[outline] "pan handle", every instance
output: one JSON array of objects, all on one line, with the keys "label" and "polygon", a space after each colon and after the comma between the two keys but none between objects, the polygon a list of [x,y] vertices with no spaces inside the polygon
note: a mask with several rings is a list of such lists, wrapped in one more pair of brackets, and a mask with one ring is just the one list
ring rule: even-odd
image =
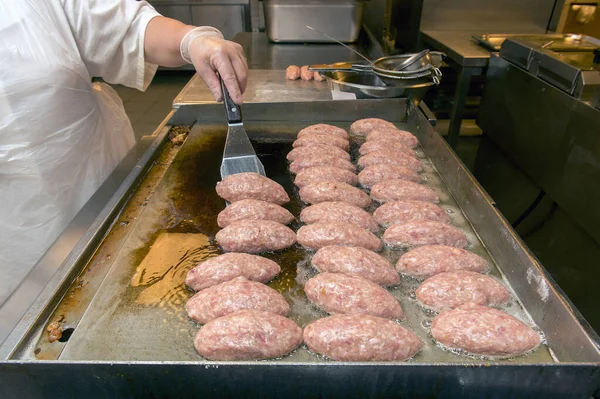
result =
[{"label": "pan handle", "polygon": [[230,95],[225,85],[223,80],[219,74],[219,78],[222,90],[223,98],[223,102],[225,106],[226,114],[228,123],[242,123],[242,114],[240,105],[235,104]]}]

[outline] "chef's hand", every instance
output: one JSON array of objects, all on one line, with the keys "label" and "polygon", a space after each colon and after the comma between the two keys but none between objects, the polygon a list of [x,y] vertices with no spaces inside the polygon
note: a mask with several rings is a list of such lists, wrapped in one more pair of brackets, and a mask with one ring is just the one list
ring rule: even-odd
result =
[{"label": "chef's hand", "polygon": [[242,94],[246,91],[248,68],[247,62],[242,48],[239,44],[214,36],[203,36],[195,39],[189,46],[189,52],[190,58],[196,70],[206,83],[212,92],[217,101],[222,101],[223,97],[219,78],[217,72],[222,78],[234,102],[239,105],[242,104]]}]

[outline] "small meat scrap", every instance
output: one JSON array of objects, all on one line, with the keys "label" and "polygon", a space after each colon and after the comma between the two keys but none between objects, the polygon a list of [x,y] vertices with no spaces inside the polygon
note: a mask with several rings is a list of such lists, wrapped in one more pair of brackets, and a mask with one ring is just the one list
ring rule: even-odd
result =
[{"label": "small meat scrap", "polygon": [[536,348],[542,341],[540,335],[527,325],[509,314],[493,308],[474,304],[466,304],[457,308],[440,313],[432,322],[431,333],[434,339],[448,348],[462,350],[470,354],[499,357],[506,357],[522,355]]},{"label": "small meat scrap", "polygon": [[342,128],[335,126],[327,124],[319,123],[321,124],[316,124],[308,126],[300,130],[296,137],[301,137],[306,136],[317,133],[320,134],[327,134],[339,137],[348,140],[349,138],[347,131]]},{"label": "small meat scrap", "polygon": [[333,166],[316,166],[314,167],[307,168],[297,173],[294,183],[297,187],[301,188],[320,181],[327,181],[340,182],[355,186],[357,185],[358,181],[357,175],[351,171]]},{"label": "small meat scrap", "polygon": [[305,156],[301,158],[300,157],[293,161],[289,166],[290,172],[296,174],[308,168],[319,166],[329,166],[347,170],[351,172],[356,172],[356,166],[347,160],[334,156],[326,156],[316,153]]},{"label": "small meat scrap", "polygon": [[300,78],[300,67],[299,67],[295,65],[291,65],[287,67],[286,72],[286,79],[289,80],[296,80]]},{"label": "small meat scrap", "polygon": [[318,72],[316,70],[314,73],[313,79],[316,81],[321,82],[326,80],[327,79]]},{"label": "small meat scrap", "polygon": [[406,253],[401,256],[396,265],[396,270],[403,274],[419,278],[426,278],[440,273],[461,270],[466,270],[476,272],[483,273],[489,270],[488,262],[481,257],[473,253],[463,249],[444,245],[429,245],[415,248]]},{"label": "small meat scrap", "polygon": [[349,362],[374,361],[401,361],[411,358],[421,350],[423,344],[419,338],[412,332],[391,320],[374,316],[358,314],[341,314],[320,319],[307,325],[304,330],[304,340],[310,351],[326,356],[332,360]]},{"label": "small meat scrap", "polygon": [[325,222],[335,222],[337,221],[353,223],[362,228],[376,233],[379,229],[379,225],[368,212],[361,208],[345,202],[337,201],[331,202],[322,202],[308,207],[302,210],[300,214],[300,219],[302,223],[311,224]]},{"label": "small meat scrap", "polygon": [[47,326],[46,330],[48,333],[48,340],[51,344],[52,343],[58,340],[62,337],[63,327],[60,322],[54,321]]},{"label": "small meat scrap", "polygon": [[503,284],[491,277],[486,275],[465,270],[446,272],[437,274],[429,278],[422,283],[415,292],[417,300],[424,306],[436,311],[441,311],[455,308],[468,303],[473,303],[484,306],[499,306],[507,302],[510,298],[510,294]]},{"label": "small meat scrap", "polygon": [[432,221],[417,220],[399,224],[393,225],[386,230],[383,237],[385,243],[394,247],[407,248],[428,245],[446,245],[461,248],[466,247],[468,243],[465,234],[460,230],[448,224]]},{"label": "small meat scrap", "polygon": [[297,237],[297,241],[306,248],[315,250],[326,246],[336,245],[345,246],[358,246],[375,251],[379,251],[382,247],[381,240],[374,234],[352,223],[344,222],[324,222],[303,226],[298,230]]},{"label": "small meat scrap", "polygon": [[217,223],[219,227],[223,228],[234,222],[245,219],[256,220],[271,220],[286,225],[290,223],[294,220],[294,216],[286,209],[276,204],[264,201],[251,199],[246,199],[234,202],[228,206],[217,215]]},{"label": "small meat scrap", "polygon": [[439,202],[440,199],[437,193],[430,188],[420,184],[404,180],[386,180],[375,184],[371,188],[371,198],[379,202],[384,203],[402,200],[414,200],[435,203]]},{"label": "small meat scrap", "polygon": [[349,140],[329,134],[315,133],[314,134],[306,135],[302,137],[297,138],[292,144],[294,148],[313,145],[315,144],[328,145],[338,147],[345,151],[349,151],[350,145]]},{"label": "small meat scrap", "polygon": [[321,181],[302,187],[299,191],[300,198],[305,202],[311,204],[315,204],[323,202],[328,202],[337,201],[349,203],[364,209],[371,205],[371,200],[367,194],[358,188],[342,182]]},{"label": "small meat scrap", "polygon": [[255,199],[282,205],[290,201],[290,199],[288,195],[280,184],[260,174],[251,172],[241,173],[226,176],[222,181],[217,183],[216,191],[219,196],[227,201],[232,202],[238,201],[244,199]]},{"label": "small meat scrap", "polygon": [[383,227],[388,227],[395,224],[416,220],[428,220],[446,223],[450,223],[450,218],[447,213],[442,208],[435,204],[429,202],[412,200],[404,200],[402,201],[394,201],[385,203],[375,210],[373,214],[374,219]]},{"label": "small meat scrap", "polygon": [[387,180],[405,180],[417,183],[422,183],[423,179],[416,171],[401,165],[389,164],[380,163],[365,167],[358,175],[358,181],[361,186],[369,188],[380,182]]},{"label": "small meat scrap", "polygon": [[295,322],[275,313],[246,309],[244,309],[210,321],[200,329],[194,340],[194,345],[199,354],[209,360],[233,361],[238,360],[262,360],[280,357],[288,354],[298,347],[302,341],[302,330]]},{"label": "small meat scrap", "polygon": [[386,258],[374,252],[361,247],[333,246],[327,246],[319,249],[314,255],[311,260],[312,266],[320,272],[341,273],[360,276],[382,286],[391,286],[396,285],[400,282],[400,278],[393,266]]},{"label": "small meat scrap", "polygon": [[310,68],[306,65],[301,67],[300,72],[301,79],[307,81],[313,80],[314,75],[313,71],[311,71],[307,68]]},{"label": "small meat scrap", "polygon": [[329,273],[325,272],[317,275],[306,282],[304,290],[309,300],[318,307],[331,314],[365,314],[392,319],[402,319],[403,311],[399,301],[384,288],[371,281],[358,276],[339,273]]},{"label": "small meat scrap", "polygon": [[281,250],[292,246],[296,241],[296,235],[293,230],[284,225],[276,222],[265,220],[242,220],[233,223],[218,232],[215,237],[221,247],[224,251],[231,252],[258,253]]},{"label": "small meat scrap", "polygon": [[313,144],[306,146],[297,147],[293,149],[288,153],[286,157],[288,161],[293,161],[296,159],[302,158],[315,153],[324,156],[335,156],[339,158],[344,159],[349,161],[351,159],[349,153],[338,147],[330,145],[317,143],[313,143]]},{"label": "small meat scrap", "polygon": [[210,258],[200,263],[189,271],[185,280],[185,284],[193,290],[198,291],[233,279],[239,276],[242,276],[250,280],[265,283],[271,280],[279,274],[281,270],[280,266],[275,262],[271,260],[260,256],[242,253],[225,253],[214,257]]},{"label": "small meat scrap", "polygon": [[417,172],[421,172],[423,169],[422,163],[417,159],[400,152],[395,152],[387,150],[382,150],[378,151],[374,151],[366,155],[361,156],[358,160],[358,165],[364,168],[369,166],[381,164],[390,165],[397,165],[402,166]]},{"label": "small meat scrap", "polygon": [[416,151],[406,146],[395,140],[388,140],[383,139],[379,140],[374,140],[366,142],[359,147],[359,155],[365,155],[371,152],[384,150],[403,153],[410,156],[415,157],[417,156]]},{"label": "small meat scrap", "polygon": [[367,142],[384,140],[385,141],[393,141],[413,149],[418,146],[418,140],[412,133],[405,131],[397,129],[377,129],[370,132],[367,136],[366,140]]},{"label": "small meat scrap", "polygon": [[221,317],[239,310],[246,309],[251,309],[271,312],[285,316],[287,315],[290,309],[289,305],[280,293],[264,284],[251,281],[243,277],[237,277],[229,281],[210,287],[199,292],[190,298],[186,304],[186,311],[188,316],[193,320],[201,324],[204,324],[216,318]]},{"label": "small meat scrap", "polygon": [[397,129],[393,123],[377,118],[364,118],[366,119],[361,119],[355,122],[351,125],[350,130],[354,134],[362,136],[366,136],[372,131],[378,129]]}]

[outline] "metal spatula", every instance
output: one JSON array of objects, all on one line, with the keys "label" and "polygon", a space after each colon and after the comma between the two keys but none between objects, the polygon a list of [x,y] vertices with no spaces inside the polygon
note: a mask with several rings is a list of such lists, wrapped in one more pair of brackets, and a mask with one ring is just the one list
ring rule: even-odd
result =
[{"label": "metal spatula", "polygon": [[228,175],[246,172],[255,172],[265,176],[265,169],[256,154],[248,137],[243,125],[241,107],[234,103],[222,79],[220,77],[223,96],[223,101],[225,106],[228,123],[228,131],[220,171],[222,180]]}]

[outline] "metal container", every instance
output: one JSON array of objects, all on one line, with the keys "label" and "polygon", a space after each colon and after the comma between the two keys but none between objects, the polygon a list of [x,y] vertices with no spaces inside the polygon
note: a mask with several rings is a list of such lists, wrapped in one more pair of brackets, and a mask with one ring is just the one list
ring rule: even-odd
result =
[{"label": "metal container", "polygon": [[372,73],[364,73],[344,72],[339,71],[335,72],[327,72],[321,74],[327,79],[334,98],[338,97],[333,92],[352,94],[356,99],[383,98],[408,98],[417,106],[425,95],[428,89],[436,83],[431,80],[417,84],[393,85],[388,85],[379,77]]},{"label": "metal container", "polygon": [[331,43],[332,41],[323,35],[306,27],[308,25],[327,34],[332,37],[343,42],[352,43],[357,40],[360,32],[364,6],[364,0],[328,0],[324,1],[312,0],[307,1],[297,0],[264,0],[264,7],[267,37],[274,42],[292,42]]}]

